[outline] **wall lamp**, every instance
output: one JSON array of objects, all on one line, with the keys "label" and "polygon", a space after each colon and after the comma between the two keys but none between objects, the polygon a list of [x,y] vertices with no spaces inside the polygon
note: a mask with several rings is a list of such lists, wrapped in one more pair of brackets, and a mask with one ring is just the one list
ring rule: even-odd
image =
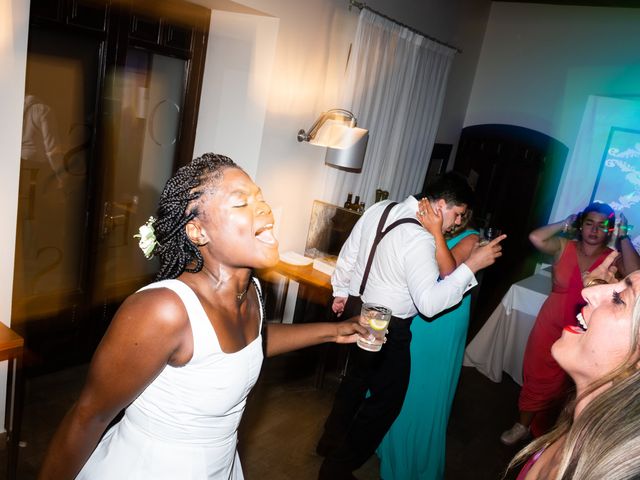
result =
[{"label": "wall lamp", "polygon": [[327,147],[325,161],[327,165],[349,170],[361,170],[363,163],[369,136],[367,129],[357,127],[357,120],[352,112],[342,109],[330,109],[320,115],[310,128],[308,133],[303,129],[299,130],[297,138],[300,143],[304,141],[317,146]]}]

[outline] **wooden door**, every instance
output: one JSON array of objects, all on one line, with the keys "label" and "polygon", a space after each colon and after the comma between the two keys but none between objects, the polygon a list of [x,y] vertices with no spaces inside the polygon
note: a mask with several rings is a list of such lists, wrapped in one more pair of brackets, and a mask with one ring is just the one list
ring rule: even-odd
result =
[{"label": "wooden door", "polygon": [[496,263],[481,273],[481,284],[476,294],[474,317],[483,322],[497,305],[512,283],[532,274],[536,264],[542,258],[528,241],[528,235],[534,228],[547,224],[568,150],[566,146],[552,138],[539,132],[517,126],[492,124],[466,127],[462,132],[454,168],[468,178],[475,188],[476,200],[473,219],[476,226],[481,228],[492,227],[500,229],[509,236],[503,243],[503,255]]},{"label": "wooden door", "polygon": [[[132,236],[153,212],[162,186],[178,165],[186,163],[192,156],[209,11],[187,4],[191,17],[172,19],[165,12],[144,7],[154,2],[112,2],[105,0],[34,0],[31,8],[23,134],[12,317],[12,326],[26,338],[27,365],[32,373],[53,370],[89,359],[119,303],[127,296],[152,278],[156,265],[143,259]],[[141,40],[134,37],[142,28],[138,17],[159,27],[154,39]]]}]

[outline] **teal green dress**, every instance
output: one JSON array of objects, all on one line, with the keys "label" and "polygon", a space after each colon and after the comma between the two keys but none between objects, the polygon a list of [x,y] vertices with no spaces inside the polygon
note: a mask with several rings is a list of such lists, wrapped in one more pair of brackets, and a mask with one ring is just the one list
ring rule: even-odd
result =
[{"label": "teal green dress", "polygon": [[[414,317],[411,327],[412,339],[410,347],[411,357],[411,371],[409,384],[402,410],[377,449],[380,460],[380,476],[382,480],[432,480],[444,478],[446,433],[449,416],[461,369],[470,313],[470,296],[467,292],[460,304],[427,321],[421,316]],[[450,249],[467,236],[478,232],[468,230],[447,241]]]}]

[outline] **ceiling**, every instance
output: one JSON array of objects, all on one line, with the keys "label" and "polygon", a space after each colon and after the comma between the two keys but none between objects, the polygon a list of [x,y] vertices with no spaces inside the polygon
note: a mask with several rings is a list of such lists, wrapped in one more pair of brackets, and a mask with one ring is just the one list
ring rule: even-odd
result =
[{"label": "ceiling", "polygon": [[631,8],[640,8],[640,0],[565,0],[493,0],[494,2],[501,1],[506,1],[516,3],[535,3],[544,4],[563,5],[586,6],[616,7]]}]

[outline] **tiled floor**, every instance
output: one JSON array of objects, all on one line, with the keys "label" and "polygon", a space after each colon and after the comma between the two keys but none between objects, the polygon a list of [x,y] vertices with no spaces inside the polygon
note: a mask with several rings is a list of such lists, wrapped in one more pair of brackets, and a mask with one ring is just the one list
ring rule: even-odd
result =
[{"label": "tiled floor", "polygon": [[[328,370],[322,390],[314,387],[315,362],[318,350],[309,350],[267,360],[260,381],[252,393],[240,431],[240,449],[246,479],[251,480],[315,479],[321,460],[314,452],[316,442],[332,401],[337,382],[336,368]],[[516,411],[517,385],[507,377],[500,385],[491,382],[473,369],[463,368],[460,384],[454,405],[449,428],[446,478],[454,480],[473,479],[499,479],[506,465],[517,449],[504,447],[498,440],[500,432],[511,425]],[[27,445],[20,450],[18,479],[31,480],[35,478],[47,444],[62,417],[76,397],[86,374],[86,366],[79,366],[51,374],[29,379],[26,386],[26,399],[22,439]],[[379,479],[377,458],[373,457],[355,475],[362,480]],[[4,462],[5,451],[1,451],[0,461]],[[4,468],[0,467],[0,478],[4,478]]]}]

